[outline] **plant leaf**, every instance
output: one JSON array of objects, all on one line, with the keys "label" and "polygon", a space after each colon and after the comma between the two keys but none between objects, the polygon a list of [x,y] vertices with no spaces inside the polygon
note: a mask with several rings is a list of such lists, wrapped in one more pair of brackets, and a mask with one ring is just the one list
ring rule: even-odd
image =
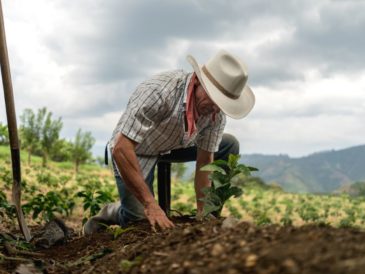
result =
[{"label": "plant leaf", "polygon": [[243,190],[241,188],[234,186],[232,186],[227,192],[231,197],[232,195],[236,198],[237,198],[243,194]]},{"label": "plant leaf", "polygon": [[228,162],[224,160],[220,159],[213,161],[212,164],[224,167],[228,166]]},{"label": "plant leaf", "polygon": [[239,172],[245,174],[247,176],[251,175],[251,170],[246,166],[242,164],[240,164],[237,166],[237,170],[239,170]]},{"label": "plant leaf", "polygon": [[234,169],[237,165],[238,161],[240,157],[240,155],[238,154],[230,154],[228,158],[228,165],[230,169]]},{"label": "plant leaf", "polygon": [[226,171],[222,168],[219,166],[213,164],[209,164],[204,166],[199,170],[203,171],[218,172],[222,174],[226,175]]},{"label": "plant leaf", "polygon": [[251,166],[247,166],[247,168],[251,171],[259,171],[259,169]]}]

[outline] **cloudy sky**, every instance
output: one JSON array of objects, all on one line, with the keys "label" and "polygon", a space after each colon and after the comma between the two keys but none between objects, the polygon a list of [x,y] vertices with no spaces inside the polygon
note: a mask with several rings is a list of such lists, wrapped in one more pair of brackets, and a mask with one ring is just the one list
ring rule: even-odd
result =
[{"label": "cloudy sky", "polygon": [[[252,0],[237,1],[199,0],[172,1],[168,0],[76,0],[2,0],[16,106],[18,116],[26,108],[36,109],[46,106],[57,117],[62,117],[64,124],[62,136],[70,140],[79,128],[92,132],[97,141],[93,153],[100,155],[105,144],[125,107],[129,96],[139,82],[158,72],[179,68],[192,71],[185,58],[190,52],[201,63],[205,62],[220,49],[225,49],[241,57],[249,68],[249,83],[256,96],[256,106],[244,120],[228,120],[226,131],[235,134],[241,142],[241,153],[289,154],[295,158],[318,151],[344,148],[365,143],[365,0],[308,0],[298,1],[278,0],[274,1]],[[5,106],[2,93],[0,99],[0,122],[6,122]]]}]

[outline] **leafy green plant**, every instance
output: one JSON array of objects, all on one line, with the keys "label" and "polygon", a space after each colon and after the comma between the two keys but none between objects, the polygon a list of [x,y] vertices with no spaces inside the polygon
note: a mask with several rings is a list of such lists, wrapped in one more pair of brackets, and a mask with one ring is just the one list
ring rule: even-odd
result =
[{"label": "leafy green plant", "polygon": [[8,220],[13,220],[16,216],[16,211],[14,205],[10,204],[7,200],[5,193],[0,190],[0,220],[6,218],[10,219]]},{"label": "leafy green plant", "polygon": [[173,209],[181,213],[182,214],[191,214],[193,210],[193,203],[186,203],[180,202],[176,202],[173,207]]},{"label": "leafy green plant", "polygon": [[55,213],[64,214],[68,217],[72,212],[73,207],[74,208],[75,204],[74,200],[69,196],[67,190],[61,191],[50,191],[45,194],[39,193],[35,196],[27,203],[23,205],[23,208],[26,213],[32,212],[32,218],[37,219],[40,214],[45,221],[49,221],[55,217]]},{"label": "leafy green plant", "polygon": [[121,235],[127,232],[136,229],[132,226],[124,228],[123,228],[119,226],[107,226],[107,231],[113,235],[113,239],[115,240],[116,239]]},{"label": "leafy green plant", "polygon": [[138,265],[142,262],[143,258],[142,256],[138,256],[131,260],[127,260],[125,259],[121,260],[120,265],[120,270],[125,273],[130,271],[133,267]]},{"label": "leafy green plant", "polygon": [[52,176],[50,172],[45,171],[41,171],[43,172],[37,174],[36,176],[37,180],[40,184],[45,185],[49,187],[57,187],[58,185],[58,179],[54,176]]},{"label": "leafy green plant", "polygon": [[316,222],[320,217],[316,208],[309,204],[304,204],[298,211],[299,216],[301,217],[303,221],[308,222],[313,221],[311,222]]},{"label": "leafy green plant", "polygon": [[79,197],[83,199],[83,208],[85,212],[89,211],[88,217],[85,216],[83,219],[83,225],[87,220],[88,218],[97,214],[101,208],[102,205],[113,201],[114,200],[111,193],[107,191],[90,189],[90,187],[78,192],[75,196]]},{"label": "leafy green plant", "polygon": [[5,189],[10,190],[12,185],[13,180],[11,172],[11,170],[5,167],[1,166],[0,167],[0,181],[4,182],[4,185]]},{"label": "leafy green plant", "polygon": [[204,202],[203,215],[207,216],[212,213],[218,217],[221,215],[221,212],[226,201],[232,196],[239,197],[243,192],[241,188],[232,185],[232,180],[235,176],[239,174],[243,174],[247,176],[251,175],[251,171],[257,171],[258,169],[238,163],[240,155],[236,155],[230,154],[228,160],[229,161],[221,160],[217,160],[212,163],[205,166],[200,169],[203,171],[207,171],[212,172],[209,176],[212,183],[210,187],[205,188],[202,190],[205,196],[200,200]]},{"label": "leafy green plant", "polygon": [[257,208],[252,212],[252,216],[254,220],[257,225],[264,225],[271,224],[272,222],[268,215],[269,215],[268,213],[269,207],[265,206],[267,207],[262,206],[264,207]]},{"label": "leafy green plant", "polygon": [[227,205],[227,207],[229,211],[232,216],[238,219],[241,219],[243,216],[242,215],[237,208],[232,205]]},{"label": "leafy green plant", "polygon": [[280,223],[285,226],[288,226],[293,224],[293,222],[292,218],[291,218],[289,213],[285,213],[283,217],[280,219]]}]

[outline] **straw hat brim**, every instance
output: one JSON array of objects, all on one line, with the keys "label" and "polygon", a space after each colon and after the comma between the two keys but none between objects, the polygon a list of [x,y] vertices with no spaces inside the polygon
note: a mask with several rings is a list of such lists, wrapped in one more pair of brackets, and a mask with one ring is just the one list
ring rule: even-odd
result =
[{"label": "straw hat brim", "polygon": [[250,87],[246,84],[243,89],[240,96],[236,99],[233,99],[227,96],[218,89],[209,79],[202,71],[200,66],[193,56],[187,55],[187,60],[192,66],[194,71],[203,87],[210,97],[214,102],[224,113],[232,118],[236,119],[240,119],[246,116],[252,109],[255,103],[255,97]]}]

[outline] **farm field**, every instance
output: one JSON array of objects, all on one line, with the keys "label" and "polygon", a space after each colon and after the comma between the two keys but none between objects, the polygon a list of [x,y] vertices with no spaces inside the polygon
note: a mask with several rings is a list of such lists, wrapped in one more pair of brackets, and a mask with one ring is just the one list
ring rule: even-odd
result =
[{"label": "farm field", "polygon": [[[72,163],[60,163],[50,162],[47,168],[41,168],[41,159],[33,157],[30,167],[25,162],[26,155],[22,154],[23,196],[23,208],[33,234],[55,216],[62,218],[70,231],[68,241],[46,249],[34,248],[18,241],[14,241],[15,246],[44,254],[35,261],[41,261],[40,269],[49,273],[200,273],[204,270],[214,273],[225,271],[229,273],[325,273],[360,273],[364,263],[365,239],[365,197],[353,198],[347,195],[322,195],[285,193],[277,187],[270,187],[245,178],[236,179],[236,184],[243,187],[244,193],[240,198],[231,199],[225,206],[222,219],[199,222],[193,218],[195,203],[193,183],[173,178],[172,193],[172,214],[177,228],[170,231],[152,233],[148,225],[142,222],[125,231],[115,227],[91,237],[85,237],[81,235],[82,222],[95,213],[106,203],[116,200],[118,196],[111,170],[93,164],[82,166],[76,176]],[[8,148],[0,146],[0,229],[2,233],[9,232],[16,234],[17,229],[16,218],[9,202],[12,181]],[[10,260],[4,248],[5,241],[3,236],[0,240],[0,272],[8,273],[14,270],[21,263],[34,263],[27,255],[25,261]],[[231,228],[222,228],[222,223],[227,216],[233,216],[240,221]],[[23,255],[13,257],[24,259]]]}]

